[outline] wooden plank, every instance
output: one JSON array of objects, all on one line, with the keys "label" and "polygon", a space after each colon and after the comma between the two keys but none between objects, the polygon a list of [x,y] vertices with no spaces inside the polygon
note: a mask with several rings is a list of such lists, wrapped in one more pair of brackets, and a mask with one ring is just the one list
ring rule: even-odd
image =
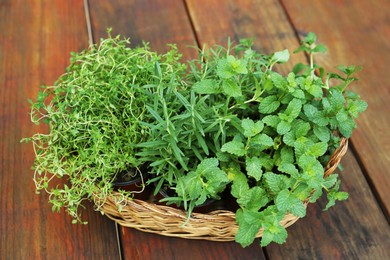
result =
[{"label": "wooden plank", "polygon": [[[377,256],[388,256],[388,242],[389,230],[388,225],[380,210],[358,165],[350,153],[345,160],[346,171],[344,176],[346,189],[351,192],[351,200],[347,203],[342,203],[328,213],[320,214],[325,204],[323,200],[318,205],[310,206],[307,218],[300,221],[289,229],[290,237],[285,245],[272,245],[266,249],[267,255],[270,259],[296,259],[301,257],[305,259],[322,258],[336,258],[341,255],[349,258],[372,255]],[[223,43],[227,34],[234,39],[256,35],[258,42],[257,48],[272,52],[275,46],[292,50],[296,48],[297,42],[294,37],[294,29],[289,25],[289,20],[279,2],[270,0],[264,1],[218,1],[202,1],[188,0],[189,9],[200,43],[208,42]],[[217,26],[209,26],[213,21]],[[334,233],[327,233],[330,229]],[[368,238],[376,242],[371,243]],[[321,217],[321,222],[317,219]]]},{"label": "wooden plank", "polygon": [[259,245],[255,243],[244,249],[238,244],[234,242],[215,242],[200,240],[193,240],[178,238],[167,237],[149,233],[140,232],[140,231],[123,228],[122,231],[124,255],[126,259],[159,259],[162,257],[165,259],[208,260],[223,259],[235,259],[239,260],[250,259],[265,259],[262,251]]},{"label": "wooden plank", "polygon": [[342,182],[341,189],[350,193],[349,199],[344,202],[338,202],[336,206],[324,212],[326,202],[325,198],[320,199],[318,203],[309,205],[308,208],[307,216],[297,222],[289,228],[289,236],[286,243],[282,245],[272,244],[266,248],[267,254],[271,259],[374,259],[390,259],[390,227],[376,202],[371,190],[364,178],[363,174],[359,166],[351,152],[348,152],[343,159],[342,163],[345,168],[340,174]]},{"label": "wooden plank", "polygon": [[69,61],[69,52],[79,50],[88,46],[83,1],[2,1],[0,11],[1,18],[0,25],[0,86],[0,194],[0,228],[1,232],[0,259],[118,259],[119,255],[114,224],[89,207],[84,217],[90,224],[85,226],[71,224],[71,219],[64,213],[52,213],[47,196],[43,194],[39,196],[35,195],[35,188],[32,178],[33,174],[30,168],[34,157],[31,145],[20,144],[19,140],[23,137],[31,136],[36,131],[48,131],[42,127],[34,127],[30,120],[28,98],[34,99],[42,83],[52,84],[57,77],[62,74]]},{"label": "wooden plank", "polygon": [[150,1],[134,0],[127,1],[121,0],[114,3],[109,1],[95,0],[90,1],[91,20],[94,42],[96,42],[102,37],[107,37],[107,28],[112,28],[112,35],[120,34],[130,38],[133,46],[137,46],[141,45],[143,41],[149,42],[153,51],[164,51],[168,50],[167,44],[177,43],[180,52],[183,53],[183,60],[189,59],[195,57],[197,51],[193,48],[188,48],[188,46],[196,46],[196,41],[188,18],[185,14],[186,11],[182,1],[166,0],[154,0]]},{"label": "wooden plank", "polygon": [[[232,0],[228,1],[214,0],[187,0],[188,9],[192,19],[195,30],[201,45],[206,45],[210,46],[214,44],[226,45],[228,37],[237,43],[240,39],[247,38],[254,38],[254,48],[268,54],[288,48],[291,54],[300,45],[293,30],[278,1],[270,0],[258,0],[242,1]],[[305,62],[305,56],[301,54],[291,55],[290,62],[277,70],[283,73],[292,68],[292,64],[299,62]]]},{"label": "wooden plank", "polygon": [[354,146],[371,182],[373,183],[389,220],[390,204],[390,194],[389,190],[390,182],[389,166],[390,160],[390,137],[388,133],[390,128],[389,105],[390,101],[389,88],[390,81],[388,75],[389,70],[387,64],[390,60],[389,42],[390,36],[390,28],[389,17],[390,1],[386,0],[371,1],[357,0],[333,1],[319,1],[302,0],[298,1],[282,1],[292,21],[300,36],[309,31],[313,31],[317,33],[321,42],[328,46],[329,54],[325,56],[318,56],[317,62],[329,68],[339,64],[353,64],[362,65],[366,68],[358,74],[360,81],[352,86],[369,104],[369,108],[358,121],[358,128],[352,137],[352,141]]},{"label": "wooden plank", "polygon": [[[181,1],[171,0],[156,0],[150,1],[135,0],[131,1],[117,1],[115,6],[108,5],[106,1],[91,1],[90,6],[93,32],[95,40],[106,35],[105,30],[106,27],[113,27],[113,32],[120,33],[126,37],[131,36],[133,40],[133,44],[138,44],[144,40],[150,42],[153,50],[161,51],[165,50],[165,44],[176,42],[181,50],[185,55],[185,59],[191,58],[195,57],[196,52],[185,47],[196,45],[196,40],[191,28],[190,22],[187,17],[185,7]],[[172,238],[141,232],[131,229],[121,227],[121,237],[123,254],[125,259],[157,259],[162,256],[168,259],[228,259],[232,257],[236,259],[264,259],[263,253],[260,247],[256,244],[244,250],[237,244],[233,242],[227,243],[223,243]]]}]

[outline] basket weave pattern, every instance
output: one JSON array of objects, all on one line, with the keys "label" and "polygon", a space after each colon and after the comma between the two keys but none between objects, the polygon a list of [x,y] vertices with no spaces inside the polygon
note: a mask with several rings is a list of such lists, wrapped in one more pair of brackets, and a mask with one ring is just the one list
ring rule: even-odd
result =
[{"label": "basket weave pattern", "polygon": [[[107,199],[106,203],[99,209],[108,217],[123,226],[137,229],[143,231],[167,236],[191,239],[201,239],[213,241],[234,241],[238,228],[235,218],[235,213],[227,210],[216,210],[206,214],[202,213],[192,213],[190,218],[184,226],[187,219],[187,214],[185,211],[171,207],[135,199],[117,202],[121,199],[119,193],[113,192]],[[334,172],[348,148],[348,139],[342,138],[339,148],[333,153],[325,169],[325,178]],[[282,226],[287,227],[295,223],[299,218],[289,213],[287,213],[281,222]],[[261,237],[263,232],[261,229],[255,237]],[[306,201],[305,205],[309,204]]]}]

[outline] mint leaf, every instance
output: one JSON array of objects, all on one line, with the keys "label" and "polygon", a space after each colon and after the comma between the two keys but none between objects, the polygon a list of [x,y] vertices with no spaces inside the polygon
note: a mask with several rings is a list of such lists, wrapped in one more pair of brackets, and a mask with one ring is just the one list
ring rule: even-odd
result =
[{"label": "mint leaf", "polygon": [[254,121],[251,119],[246,118],[248,119],[243,119],[242,122],[241,126],[243,127],[244,131],[244,136],[247,137],[252,137],[259,133],[263,130],[264,126],[264,123],[261,121],[257,121],[255,124]]},{"label": "mint leaf", "polygon": [[287,237],[287,233],[286,229],[276,222],[275,222],[271,225],[267,224],[264,228],[264,230],[263,235],[261,241],[261,246],[264,247],[271,243],[271,242],[275,242],[279,244],[283,244],[286,241]]},{"label": "mint leaf", "polygon": [[293,98],[289,103],[284,113],[285,114],[286,114],[290,123],[293,119],[297,118],[302,108],[302,103],[299,99]]},{"label": "mint leaf", "polygon": [[246,151],[244,145],[241,141],[235,140],[234,140],[224,144],[221,149],[222,152],[226,152],[234,155],[241,156],[245,155],[246,153]]},{"label": "mint leaf", "polygon": [[284,63],[288,61],[290,57],[290,54],[288,50],[286,48],[285,50],[276,52],[272,55],[272,60],[275,62],[280,63]]},{"label": "mint leaf", "polygon": [[247,157],[246,160],[246,169],[248,176],[252,177],[257,181],[259,181],[261,179],[263,171],[262,172],[261,166],[262,168],[261,161],[258,157]]},{"label": "mint leaf", "polygon": [[221,92],[220,87],[219,89],[218,83],[214,80],[208,79],[204,79],[200,81],[195,83],[192,87],[192,88],[196,93],[201,94],[216,94]]},{"label": "mint leaf", "polygon": [[315,125],[313,129],[315,135],[320,141],[325,142],[327,143],[330,139],[330,131],[327,127],[323,126],[321,126]]},{"label": "mint leaf", "polygon": [[281,172],[286,173],[292,176],[296,176],[299,173],[297,169],[294,164],[290,163],[283,163],[279,165],[278,170]]},{"label": "mint leaf", "polygon": [[289,186],[289,182],[290,182],[288,177],[280,174],[276,174],[271,172],[268,172],[263,175],[263,177],[265,180],[266,185],[270,190],[270,191],[274,193],[278,193],[282,190],[287,189]]},{"label": "mint leaf", "polygon": [[295,135],[292,131],[288,132],[283,136],[283,141],[286,145],[290,146],[294,146],[296,140]]},{"label": "mint leaf", "polygon": [[270,147],[274,145],[274,140],[269,136],[265,134],[259,134],[257,135],[251,139],[251,143],[255,144],[256,145],[261,145],[266,147]]},{"label": "mint leaf", "polygon": [[265,116],[262,120],[267,126],[272,126],[270,127],[276,128],[278,124],[280,121],[279,117],[275,115],[269,115]]},{"label": "mint leaf", "polygon": [[264,206],[269,202],[268,197],[265,191],[261,188],[257,186],[256,186],[252,188],[243,193],[242,194],[237,200],[237,202],[240,206],[241,208],[255,212],[256,212],[261,208]]},{"label": "mint leaf", "polygon": [[234,173],[228,173],[233,175],[232,178],[232,182],[231,193],[235,198],[239,198],[243,196],[249,189],[248,180],[244,174],[240,172],[236,172]]},{"label": "mint leaf", "polygon": [[315,113],[313,118],[312,119],[313,122],[319,126],[327,126],[329,122],[329,118],[327,116],[324,111],[319,111]]},{"label": "mint leaf", "polygon": [[347,106],[348,112],[355,118],[356,118],[360,115],[358,114],[361,113],[365,111],[367,109],[368,105],[365,101],[361,100],[357,100],[353,101],[350,101]]},{"label": "mint leaf", "polygon": [[343,123],[344,121],[348,120],[349,116],[347,112],[348,111],[346,111],[343,109],[341,110],[336,114],[336,118],[339,123]]},{"label": "mint leaf", "polygon": [[328,144],[325,142],[318,142],[309,147],[307,154],[310,155],[317,157],[324,155],[328,148]]},{"label": "mint leaf", "polygon": [[305,104],[303,107],[304,113],[311,121],[315,116],[318,111],[318,109],[314,106],[310,104]]},{"label": "mint leaf", "polygon": [[294,132],[296,137],[298,138],[303,136],[307,136],[308,133],[311,128],[310,124],[306,122],[295,120],[292,124],[293,129],[292,129]]},{"label": "mint leaf", "polygon": [[323,96],[323,92],[321,87],[318,85],[312,84],[314,85],[309,86],[307,90],[310,94],[317,98],[321,98]]},{"label": "mint leaf", "polygon": [[291,124],[289,122],[282,120],[282,122],[281,120],[277,126],[277,133],[281,135],[283,135],[287,133],[291,128]]},{"label": "mint leaf", "polygon": [[271,79],[275,87],[280,88],[278,89],[285,90],[287,87],[287,81],[283,76],[278,73],[274,72],[272,72],[271,75]]},{"label": "mint leaf", "polygon": [[217,74],[220,78],[224,79],[228,79],[238,74],[247,74],[248,72],[247,68],[246,67],[246,63],[244,60],[236,59],[234,56],[230,55],[225,59],[222,59],[218,61],[217,66]]},{"label": "mint leaf", "polygon": [[[236,212],[236,220],[239,225],[239,229],[238,230],[235,238],[236,242],[240,243],[242,247],[246,247],[253,243],[254,240],[256,235],[259,231],[261,225],[258,221],[256,222],[249,222],[245,220],[247,219],[245,215],[253,214],[253,212],[248,213],[242,211],[244,210],[240,209]],[[256,219],[260,219],[258,218],[253,218]]]},{"label": "mint leaf", "polygon": [[332,91],[331,91],[329,96],[328,97],[329,102],[332,108],[332,111],[338,111],[344,107],[345,103],[345,99],[341,91],[335,88],[332,88]]},{"label": "mint leaf", "polygon": [[328,193],[327,198],[328,198],[328,202],[324,210],[326,211],[327,210],[331,207],[334,206],[337,200],[342,201],[348,199],[349,195],[347,192],[342,192],[338,191],[340,192],[332,192]]},{"label": "mint leaf", "polygon": [[222,79],[228,79],[232,77],[236,74],[232,69],[230,64],[227,59],[222,59],[218,61],[217,66],[217,75]]},{"label": "mint leaf", "polygon": [[339,130],[342,135],[347,138],[350,138],[352,134],[354,128],[356,128],[356,124],[352,118],[348,118],[348,119],[343,122],[343,123],[339,125]]},{"label": "mint leaf", "polygon": [[232,80],[227,80],[227,79],[222,82],[222,89],[225,94],[232,97],[237,97],[242,96],[242,93],[241,88],[236,82]]},{"label": "mint leaf", "polygon": [[280,102],[279,102],[277,97],[273,95],[265,98],[260,102],[259,107],[259,111],[260,113],[269,114],[277,110],[280,105]]},{"label": "mint leaf", "polygon": [[306,208],[302,202],[300,200],[290,193],[290,191],[286,189],[279,192],[276,198],[275,203],[279,211],[289,212],[296,216],[301,218],[305,216],[306,214]]}]

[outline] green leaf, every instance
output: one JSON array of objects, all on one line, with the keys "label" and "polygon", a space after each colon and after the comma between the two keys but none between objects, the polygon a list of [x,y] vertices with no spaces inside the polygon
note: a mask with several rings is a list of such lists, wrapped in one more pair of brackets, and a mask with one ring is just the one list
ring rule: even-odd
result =
[{"label": "green leaf", "polygon": [[277,133],[281,135],[283,135],[287,133],[291,128],[291,124],[289,122],[282,120],[282,122],[281,120],[277,126]]},{"label": "green leaf", "polygon": [[315,125],[313,130],[315,135],[320,141],[325,142],[327,143],[330,139],[330,131],[327,127],[323,126],[321,126]]},{"label": "green leaf", "polygon": [[237,203],[239,204],[241,208],[255,212],[256,212],[261,208],[265,206],[269,201],[266,192],[261,188],[257,186],[254,187],[241,194],[241,196],[237,199]]},{"label": "green leaf", "polygon": [[216,94],[221,92],[220,87],[219,89],[218,83],[214,80],[208,79],[204,79],[200,81],[195,83],[192,87],[192,88],[196,93],[201,94]]},{"label": "green leaf", "polygon": [[328,97],[329,102],[332,108],[332,111],[338,111],[344,107],[345,103],[345,99],[341,91],[335,88],[332,88],[332,91],[328,94],[330,94]]},{"label": "green leaf", "polygon": [[248,180],[244,174],[240,172],[238,172],[230,171],[228,175],[232,181],[231,193],[235,198],[239,198],[243,196],[249,189]]},{"label": "green leaf", "polygon": [[294,176],[298,174],[299,173],[297,169],[293,163],[283,163],[279,165],[278,170],[281,172],[286,173],[292,176]]},{"label": "green leaf", "polygon": [[236,74],[232,69],[230,64],[227,59],[222,59],[218,61],[217,66],[217,75],[222,79],[228,79],[232,77]]},{"label": "green leaf", "polygon": [[246,169],[248,176],[254,177],[253,178],[257,181],[259,181],[261,179],[263,171],[262,170],[261,160],[257,157],[247,157],[246,160]]},{"label": "green leaf", "polygon": [[280,103],[278,100],[277,96],[272,95],[265,98],[260,102],[259,107],[259,111],[260,113],[269,114],[274,112],[279,108],[280,104]]},{"label": "green leaf", "polygon": [[272,126],[270,127],[276,128],[280,121],[279,117],[275,115],[269,115],[265,116],[262,120],[267,126]]},{"label": "green leaf", "polygon": [[349,195],[347,192],[343,192],[337,191],[339,192],[332,192],[328,193],[327,198],[328,198],[328,202],[324,210],[328,210],[330,207],[334,206],[337,200],[342,201],[348,199]]},{"label": "green leaf", "polygon": [[222,152],[226,152],[234,155],[241,156],[245,155],[246,153],[245,147],[243,143],[242,142],[237,140],[233,140],[224,144],[221,149]]},{"label": "green leaf", "polygon": [[321,87],[321,86],[313,84],[314,85],[309,86],[307,90],[310,94],[317,98],[321,98],[323,95],[323,91]]},{"label": "green leaf", "polygon": [[241,124],[244,130],[244,136],[247,137],[252,137],[259,133],[263,130],[264,126],[264,123],[261,121],[257,121],[255,124],[254,121],[251,119],[246,118],[248,119],[242,119],[242,124]]},{"label": "green leaf", "polygon": [[222,83],[222,89],[225,94],[232,97],[237,97],[242,96],[242,93],[241,88],[235,81],[231,80],[224,80]]},{"label": "green leaf", "polygon": [[278,73],[274,72],[272,72],[271,75],[271,79],[275,87],[279,88],[277,89],[285,90],[287,87],[287,80],[283,76]]},{"label": "green leaf", "polygon": [[317,52],[326,53],[327,51],[326,45],[325,47],[323,44],[319,44],[315,47],[314,47],[312,51],[315,52]]},{"label": "green leaf", "polygon": [[343,122],[343,123],[339,125],[339,130],[342,135],[347,138],[350,138],[352,134],[353,130],[354,129],[356,128],[356,124],[352,118],[348,118],[348,119]]},{"label": "green leaf", "polygon": [[259,134],[257,135],[251,139],[251,144],[260,145],[267,147],[270,147],[274,145],[274,140],[269,136],[265,134]]},{"label": "green leaf", "polygon": [[335,185],[337,181],[338,177],[338,174],[332,174],[330,175],[324,180],[323,184],[325,188],[329,189]]},{"label": "green leaf", "polygon": [[327,126],[329,122],[329,118],[326,115],[324,111],[318,111],[318,113],[317,111],[312,119],[313,122],[319,126]]},{"label": "green leaf", "polygon": [[286,189],[279,192],[276,198],[275,203],[278,209],[278,210],[283,211],[289,212],[296,216],[301,218],[305,216],[306,214],[306,208],[302,202],[292,194],[291,194],[289,190]]},{"label": "green leaf", "polygon": [[268,172],[263,175],[263,178],[265,178],[265,182],[268,188],[274,193],[278,193],[282,190],[287,189],[289,186],[289,182],[290,182],[288,177],[284,175],[272,173],[273,172]]},{"label": "green leaf", "polygon": [[317,157],[322,156],[326,152],[328,148],[328,144],[325,142],[318,142],[309,147],[307,154],[310,155]]},{"label": "green leaf", "polygon": [[361,100],[357,100],[353,101],[350,101],[348,104],[347,108],[349,113],[355,118],[357,118],[360,112],[361,113],[363,112],[367,109],[368,105],[365,101]]},{"label": "green leaf", "polygon": [[318,109],[314,106],[310,104],[305,104],[303,108],[304,112],[305,115],[311,120],[313,119],[318,111]]},{"label": "green leaf", "polygon": [[264,229],[263,235],[261,241],[261,246],[264,247],[271,243],[271,242],[275,242],[279,244],[283,244],[286,240],[288,235],[286,229],[283,227],[278,223],[273,223],[273,225],[267,226]]},{"label": "green leaf", "polygon": [[298,99],[295,98],[291,100],[286,109],[284,113],[285,114],[286,114],[290,122],[294,119],[298,117],[299,113],[301,112],[302,106],[302,102]]},{"label": "green leaf", "polygon": [[285,133],[283,137],[283,142],[289,146],[294,146],[296,140],[295,135],[292,131]]},{"label": "green leaf", "polygon": [[247,222],[245,216],[247,214],[254,214],[252,213],[245,213],[240,209],[239,209],[236,214],[236,220],[239,225],[239,229],[238,230],[235,238],[236,242],[240,243],[242,247],[246,247],[253,243],[255,237],[259,230],[261,226],[259,222]]},{"label": "green leaf", "polygon": [[290,56],[290,54],[288,50],[286,48],[285,50],[276,52],[272,55],[272,60],[278,63],[285,63],[289,60]]},{"label": "green leaf", "polygon": [[311,128],[310,124],[306,122],[295,120],[297,121],[292,122],[293,128],[292,130],[294,131],[296,137],[298,138],[303,136],[307,136],[308,133]]},{"label": "green leaf", "polygon": [[343,123],[344,121],[348,120],[349,116],[346,110],[343,109],[341,110],[336,114],[336,118],[339,123]]}]

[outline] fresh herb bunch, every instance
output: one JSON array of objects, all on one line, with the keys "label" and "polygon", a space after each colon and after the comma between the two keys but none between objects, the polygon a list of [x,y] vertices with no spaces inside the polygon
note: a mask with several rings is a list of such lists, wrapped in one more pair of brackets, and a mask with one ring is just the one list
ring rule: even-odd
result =
[{"label": "fresh herb bunch", "polygon": [[[94,45],[79,53],[72,53],[70,64],[65,73],[51,86],[42,86],[35,101],[31,101],[32,121],[37,124],[43,122],[49,125],[50,133],[38,133],[29,138],[23,139],[33,143],[35,153],[34,176],[37,191],[44,189],[50,196],[53,211],[58,211],[63,207],[74,218],[73,223],[81,222],[79,207],[83,205],[83,200],[93,198],[97,208],[103,204],[106,198],[112,191],[116,175],[120,172],[140,167],[140,162],[135,154],[139,151],[136,145],[149,139],[149,130],[139,122],[147,122],[147,108],[155,94],[154,86],[168,84],[174,81],[180,81],[187,67],[178,61],[181,57],[174,44],[167,53],[160,55],[150,50],[147,44],[136,48],[129,48],[129,39],[122,39],[118,36],[114,38],[110,36],[106,39],[101,39],[100,45]],[[66,179],[64,184],[53,187],[56,177]]]},{"label": "fresh herb bunch", "polygon": [[[279,223],[287,212],[299,217],[304,217],[306,213],[305,201],[315,202],[325,190],[329,201],[325,209],[335,204],[335,200],[345,200],[349,194],[339,191],[340,181],[336,173],[324,179],[324,169],[332,152],[338,147],[342,136],[349,138],[356,126],[355,120],[368,106],[357,94],[345,90],[348,85],[357,79],[351,76],[361,67],[338,67],[342,74],[328,73],[313,62],[314,53],[327,51],[324,45],[316,45],[316,34],[309,33],[298,50],[308,52],[310,59],[309,65],[298,64],[286,77],[272,70],[275,65],[287,62],[290,56],[288,49],[266,56],[252,49],[252,41],[244,40],[234,47],[229,43],[227,48],[219,46],[198,52],[199,58],[189,63],[189,70],[182,87],[159,86],[159,95],[147,109],[154,120],[143,124],[151,129],[149,139],[139,145],[142,151],[137,154],[143,162],[150,162],[151,170],[156,176],[152,181],[158,181],[157,191],[165,181],[175,190],[177,195],[165,200],[171,203],[183,203],[189,216],[194,207],[203,203],[209,198],[219,198],[219,194],[231,184],[231,193],[237,200],[240,207],[236,213],[236,219],[240,227],[235,240],[245,247],[251,244],[260,229],[264,229],[261,245],[266,246],[271,242],[284,243],[288,232]],[[330,81],[335,81],[340,84],[330,88]]]}]

